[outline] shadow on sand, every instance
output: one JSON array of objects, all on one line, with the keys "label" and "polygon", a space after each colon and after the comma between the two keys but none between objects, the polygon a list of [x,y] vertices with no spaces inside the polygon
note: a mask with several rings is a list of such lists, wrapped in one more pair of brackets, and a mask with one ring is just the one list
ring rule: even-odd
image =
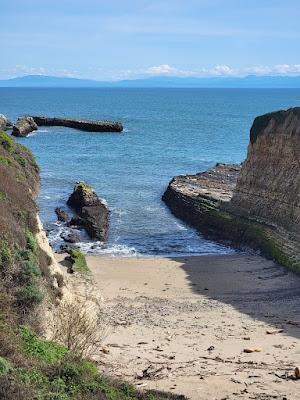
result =
[{"label": "shadow on sand", "polygon": [[173,261],[179,262],[186,273],[189,284],[193,292],[230,305],[239,311],[249,315],[252,319],[260,320],[284,329],[284,334],[300,339],[300,277],[269,260],[259,256],[245,255],[229,256],[204,256],[199,259],[191,257],[172,258]]}]

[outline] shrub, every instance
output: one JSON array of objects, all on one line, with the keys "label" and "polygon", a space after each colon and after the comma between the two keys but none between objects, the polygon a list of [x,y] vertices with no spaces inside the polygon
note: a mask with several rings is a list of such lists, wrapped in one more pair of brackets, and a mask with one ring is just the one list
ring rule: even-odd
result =
[{"label": "shrub", "polygon": [[12,367],[11,366],[10,362],[8,361],[4,358],[0,356],[0,375],[3,375],[9,373]]},{"label": "shrub", "polygon": [[27,249],[31,250],[34,253],[36,253],[38,247],[35,239],[31,231],[27,230],[26,230],[25,234],[27,243]]},{"label": "shrub", "polygon": [[39,289],[34,285],[33,284],[29,284],[25,286],[21,288],[20,288],[17,294],[17,302],[19,306],[19,307],[27,309],[32,309],[36,308],[37,305],[40,304],[43,299],[43,295]]},{"label": "shrub", "polygon": [[73,304],[75,303],[66,303],[61,305],[60,310],[53,322],[52,331],[52,340],[59,342],[78,355],[88,357],[98,353],[107,331],[106,327],[99,317],[99,316],[87,309],[85,304],[81,303]]},{"label": "shrub", "polygon": [[85,255],[79,250],[81,249],[76,249],[74,248],[69,251],[70,256],[69,259],[72,265],[71,270],[71,272],[89,272],[88,266],[87,265]]},{"label": "shrub", "polygon": [[13,257],[11,250],[7,242],[3,240],[1,241],[0,242],[0,265],[1,269],[8,266],[12,261]]},{"label": "shrub", "polygon": [[7,199],[7,194],[5,192],[1,191],[0,192],[0,201],[3,201]]},{"label": "shrub", "polygon": [[25,260],[22,265],[21,270],[18,276],[19,278],[20,283],[23,284],[34,283],[36,278],[41,276],[41,272],[39,268],[36,263],[31,260]]},{"label": "shrub", "polygon": [[0,155],[0,164],[8,166],[12,164],[12,163],[11,159],[5,156]]},{"label": "shrub", "polygon": [[0,131],[0,145],[2,145],[6,151],[7,150],[8,152],[12,152],[14,148],[15,144],[15,142],[13,138],[6,133],[2,131]]},{"label": "shrub", "polygon": [[26,159],[23,157],[19,155],[15,155],[14,157],[17,162],[23,167],[25,167],[27,162],[26,163]]}]

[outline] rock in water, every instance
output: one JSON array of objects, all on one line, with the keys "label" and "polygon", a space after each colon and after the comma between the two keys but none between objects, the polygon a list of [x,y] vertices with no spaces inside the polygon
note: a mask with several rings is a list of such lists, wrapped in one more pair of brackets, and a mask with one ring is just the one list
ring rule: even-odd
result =
[{"label": "rock in water", "polygon": [[12,135],[18,137],[25,137],[30,133],[38,129],[38,126],[34,121],[32,117],[22,116],[24,117],[19,117],[16,123],[13,127]]},{"label": "rock in water", "polygon": [[57,216],[58,221],[64,222],[68,222],[69,220],[69,216],[65,211],[60,208],[57,207],[55,210],[55,212]]},{"label": "rock in water", "polygon": [[100,200],[93,188],[83,182],[78,182],[75,186],[73,192],[66,203],[75,210],[82,220],[82,225],[90,237],[97,240],[104,241],[107,239],[108,229],[109,211],[107,207],[104,202]]},{"label": "rock in water", "polygon": [[112,121],[90,120],[83,119],[65,118],[58,117],[38,116],[32,116],[35,123],[39,126],[61,126],[66,127],[92,132],[123,132],[123,125],[119,122]]}]

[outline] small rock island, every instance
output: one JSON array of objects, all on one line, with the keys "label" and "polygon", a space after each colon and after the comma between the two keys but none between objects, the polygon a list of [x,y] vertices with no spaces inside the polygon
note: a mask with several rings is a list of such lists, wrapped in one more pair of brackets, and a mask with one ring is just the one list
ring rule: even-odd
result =
[{"label": "small rock island", "polygon": [[106,205],[97,195],[92,187],[81,181],[76,184],[73,191],[67,202],[68,206],[75,210],[79,217],[71,220],[70,225],[78,225],[84,228],[89,236],[93,239],[101,241],[106,241],[108,233],[109,219],[110,211]]}]

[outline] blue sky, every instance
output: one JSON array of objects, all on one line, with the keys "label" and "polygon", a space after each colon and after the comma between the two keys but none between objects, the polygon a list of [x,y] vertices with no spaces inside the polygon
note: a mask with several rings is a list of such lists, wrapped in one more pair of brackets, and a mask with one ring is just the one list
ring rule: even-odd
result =
[{"label": "blue sky", "polygon": [[0,40],[1,50],[0,79],[29,74],[44,74],[62,76],[73,76],[96,79],[116,79],[133,78],[156,75],[199,76],[260,74],[300,74],[300,0],[294,0],[137,0],[1,0],[0,15]]}]

